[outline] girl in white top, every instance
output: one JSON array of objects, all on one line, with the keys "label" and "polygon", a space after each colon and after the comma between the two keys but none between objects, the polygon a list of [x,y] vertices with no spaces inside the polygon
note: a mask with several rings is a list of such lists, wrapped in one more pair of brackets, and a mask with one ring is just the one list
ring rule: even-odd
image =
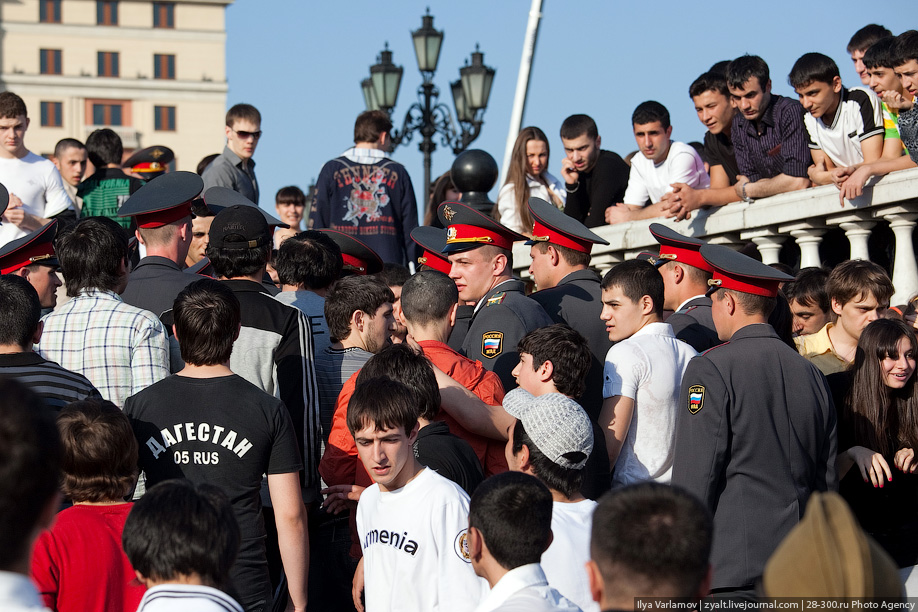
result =
[{"label": "girl in white top", "polygon": [[566,192],[564,184],[547,172],[549,152],[549,145],[546,135],[538,127],[526,127],[521,130],[515,142],[505,183],[499,191],[495,216],[503,225],[516,232],[531,236],[533,224],[528,208],[529,197],[537,197],[552,203],[560,209],[565,208]]}]

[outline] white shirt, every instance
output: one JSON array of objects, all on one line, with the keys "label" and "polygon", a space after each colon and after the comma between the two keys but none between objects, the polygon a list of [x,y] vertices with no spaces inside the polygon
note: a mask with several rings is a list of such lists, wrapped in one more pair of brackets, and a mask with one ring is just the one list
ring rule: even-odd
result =
[{"label": "white shirt", "polygon": [[586,499],[579,502],[569,503],[554,501],[551,524],[553,535],[552,543],[542,556],[541,565],[550,585],[586,612],[599,612],[599,605],[592,598],[587,574],[584,565],[590,558],[590,540],[592,525],[592,516],[598,502]]},{"label": "white shirt", "polygon": [[476,610],[476,612],[491,612],[495,611],[508,612],[577,612],[581,610],[572,602],[565,598],[556,590],[549,585],[539,564],[527,564],[509,571],[497,582]]},{"label": "white shirt", "polygon": [[[16,158],[10,159],[0,158],[0,181],[7,189],[10,194],[15,194],[22,201],[25,212],[41,218],[50,218],[72,207],[72,201],[64,189],[60,173],[51,161],[29,151],[22,159]],[[12,223],[2,222],[0,226],[0,247],[12,241],[28,234]]]},{"label": "white shirt", "polygon": [[[815,118],[808,112],[804,114],[804,123],[808,131],[810,149],[821,150],[838,167],[846,167],[864,162],[861,145],[862,141],[872,136],[885,134],[882,105],[874,92],[863,87],[854,87],[843,91],[836,111],[832,117]],[[824,120],[832,120],[828,126]]]},{"label": "white shirt", "polygon": [[668,483],[671,479],[674,445],[675,417],[682,379],[689,362],[697,353],[691,346],[676,339],[669,323],[650,323],[628,338],[615,344],[607,354],[604,370],[603,398],[622,396],[635,400],[630,427],[615,465],[613,476],[613,487],[648,480]]},{"label": "white shirt", "polygon": [[144,594],[136,612],[243,612],[242,606],[231,597],[218,589],[201,585],[175,584],[161,584],[148,589]]},{"label": "white shirt", "polygon": [[426,612],[445,611],[466,612],[474,608],[487,590],[487,582],[476,576],[471,565],[467,540],[469,497],[459,486],[426,467],[405,486],[394,491],[383,492],[376,483],[363,491],[357,509],[357,529],[364,557],[365,595],[366,609],[370,612]]},{"label": "white shirt", "polygon": [[[515,186],[511,183],[506,183],[499,191],[497,202],[499,222],[517,233],[531,233],[532,227],[524,227],[520,213],[517,209],[516,204]],[[551,194],[555,194],[565,204],[567,193],[564,184],[548,172],[543,172],[543,178],[548,182],[548,187],[528,174],[526,178],[530,191],[530,197],[540,198],[550,203],[554,203]]]},{"label": "white shirt", "polygon": [[643,207],[649,198],[650,203],[659,202],[666,193],[672,191],[671,184],[678,182],[684,183],[696,189],[707,189],[710,185],[710,179],[704,168],[704,162],[694,148],[682,142],[671,141],[669,151],[665,160],[657,165],[640,153],[633,155],[627,188],[624,197],[624,203]]},{"label": "white shirt", "polygon": [[0,571],[0,609],[4,612],[48,612],[36,588],[26,575],[13,572]]}]

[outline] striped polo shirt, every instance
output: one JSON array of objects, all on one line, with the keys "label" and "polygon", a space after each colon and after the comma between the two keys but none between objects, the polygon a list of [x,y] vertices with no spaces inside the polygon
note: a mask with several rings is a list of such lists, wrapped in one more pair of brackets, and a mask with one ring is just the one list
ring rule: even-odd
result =
[{"label": "striped polo shirt", "polygon": [[[846,167],[864,162],[861,142],[870,137],[884,134],[884,124],[881,104],[875,93],[863,87],[854,87],[846,90],[842,89],[840,101],[832,117],[815,118],[809,113],[805,113],[804,120],[809,136],[809,149],[822,151],[837,167]],[[823,120],[832,120],[828,125]]]}]

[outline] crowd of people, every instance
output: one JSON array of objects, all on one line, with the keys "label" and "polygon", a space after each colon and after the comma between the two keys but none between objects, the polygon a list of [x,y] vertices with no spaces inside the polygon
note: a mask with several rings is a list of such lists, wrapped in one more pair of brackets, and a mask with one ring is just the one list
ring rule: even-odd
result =
[{"label": "crowd of people", "polygon": [[[573,114],[559,128],[565,153],[559,179],[549,173],[549,138],[536,126],[521,130],[496,204],[464,199],[448,173],[435,182],[421,226],[411,178],[389,154],[392,123],[383,111],[365,111],[355,121],[354,146],[323,166],[313,195],[291,185],[276,192],[276,218],[261,208],[253,158],[261,133],[261,115],[251,104],[236,104],[226,113],[226,147],[192,172],[166,172],[173,152],[150,146],[125,160],[121,139],[109,128],[58,143],[53,162],[27,151],[28,112],[14,92],[0,92],[0,607],[11,610],[227,611],[334,610],[578,611],[639,609],[640,599],[729,602],[778,597],[856,597],[899,601],[914,588],[906,576],[918,562],[918,404],[916,304],[890,305],[895,289],[882,266],[861,259],[792,273],[655,222],[648,227],[660,250],[613,266],[601,276],[590,267],[597,226],[658,217],[685,220],[698,210],[833,183],[842,201],[860,196],[868,178],[915,166],[918,159],[918,32],[892,33],[872,24],[854,34],[848,49],[865,87],[843,88],[836,63],[822,53],[803,54],[787,77],[801,101],[772,94],[768,64],[751,54],[717,64],[697,78],[688,92],[707,131],[703,145],[672,142],[669,111],[655,100],[640,103],[631,116],[638,150],[626,159],[602,148],[595,121]],[[513,245],[529,245],[534,291],[513,274]]]}]

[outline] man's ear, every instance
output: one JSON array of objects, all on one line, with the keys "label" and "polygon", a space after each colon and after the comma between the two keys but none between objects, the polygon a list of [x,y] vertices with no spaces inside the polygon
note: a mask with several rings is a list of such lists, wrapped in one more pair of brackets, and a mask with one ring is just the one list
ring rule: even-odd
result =
[{"label": "man's ear", "polygon": [[413,445],[417,437],[420,427],[420,423],[416,422],[414,426],[410,432],[408,432],[408,444]]},{"label": "man's ear", "polygon": [[547,382],[552,379],[553,375],[553,361],[547,360],[538,368],[537,373],[541,382]]},{"label": "man's ear", "polygon": [[481,532],[475,527],[469,527],[468,532],[468,542],[470,559],[477,563],[480,561],[483,556],[484,550],[484,541]]},{"label": "man's ear", "polygon": [[833,92],[838,93],[842,90],[842,82],[840,76],[835,76],[832,81],[831,86]]},{"label": "man's ear", "polygon": [[140,244],[144,244],[145,246],[145,243],[139,231],[140,230],[135,229],[135,236]]},{"label": "man's ear", "polygon": [[672,133],[672,125],[671,125],[665,129],[667,138],[670,138]]},{"label": "man's ear", "polygon": [[225,137],[229,140],[233,131],[232,127],[228,126],[225,126]]},{"label": "man's ear", "polygon": [[587,573],[591,595],[594,601],[601,604],[604,592],[604,584],[602,576],[596,563],[592,559],[586,562],[585,567]]},{"label": "man's ear", "polygon": [[843,305],[838,302],[837,298],[832,297],[830,301],[831,310],[836,316],[840,316],[842,313]]},{"label": "man's ear", "polygon": [[455,326],[458,308],[459,305],[458,302],[451,307],[449,314],[449,320],[451,328]]},{"label": "man's ear", "polygon": [[553,246],[549,244],[547,252],[550,256],[552,266],[557,266],[560,262],[561,256],[557,249]]},{"label": "man's ear", "polygon": [[674,263],[672,267],[672,271],[674,282],[677,284],[681,283],[685,277],[685,270],[680,264]]},{"label": "man's ear", "polygon": [[40,320],[32,337],[32,344],[38,344],[42,335],[43,331],[44,322]]},{"label": "man's ear", "polygon": [[654,306],[653,299],[649,295],[645,295],[641,297],[641,313],[644,315],[648,315],[654,311]]},{"label": "man's ear", "polygon": [[515,456],[518,462],[519,462],[520,470],[531,474],[533,470],[530,460],[530,452],[527,445],[523,444],[519,452]]},{"label": "man's ear", "polygon": [[508,260],[506,255],[502,253],[498,253],[494,258],[492,264],[492,273],[495,277],[506,273],[508,265]]},{"label": "man's ear", "polygon": [[355,310],[352,314],[350,320],[350,328],[353,332],[355,330],[361,332],[363,331],[363,328],[366,322],[366,313],[360,310]]},{"label": "man's ear", "polygon": [[736,299],[734,295],[728,291],[725,291],[722,298],[726,303],[725,304],[728,314],[732,316],[736,312],[737,306]]},{"label": "man's ear", "polygon": [[596,147],[598,150],[601,146],[601,136],[597,135],[595,142],[596,143]]}]

